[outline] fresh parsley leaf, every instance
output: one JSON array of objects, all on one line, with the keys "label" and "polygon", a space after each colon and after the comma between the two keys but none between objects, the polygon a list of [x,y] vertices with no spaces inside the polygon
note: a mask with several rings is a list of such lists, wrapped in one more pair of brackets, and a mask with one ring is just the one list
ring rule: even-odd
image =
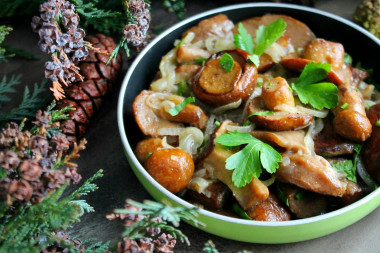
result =
[{"label": "fresh parsley leaf", "polygon": [[347,53],[345,53],[344,56],[344,63],[348,65],[351,65],[353,60],[352,61],[352,57]]},{"label": "fresh parsley leaf", "polygon": [[177,95],[181,96],[185,95],[190,94],[190,89],[186,82],[184,81],[180,81],[177,85]]},{"label": "fresh parsley leaf", "polygon": [[350,160],[346,160],[344,161],[340,161],[336,163],[332,164],[332,168],[333,167],[338,171],[346,173],[347,176],[346,176],[348,180],[349,180],[356,183],[357,182],[356,175],[356,166],[354,166],[354,163]]},{"label": "fresh parsley leaf", "polygon": [[259,112],[254,112],[248,115],[248,118],[252,116],[265,116],[272,115],[276,112],[272,111],[257,111]]},{"label": "fresh parsley leaf", "polygon": [[255,55],[250,55],[248,56],[248,60],[256,66],[259,66],[260,64],[260,58],[259,56],[254,54]]},{"label": "fresh parsley leaf", "polygon": [[254,54],[261,56],[266,50],[268,48],[281,37],[285,33],[286,23],[283,19],[279,18],[271,23],[267,26],[261,25],[256,31],[256,46],[254,50]]},{"label": "fresh parsley leaf", "polygon": [[171,116],[175,116],[179,114],[179,112],[183,110],[189,103],[191,103],[195,102],[195,98],[193,97],[188,97],[185,99],[180,103],[171,108],[168,112]]},{"label": "fresh parsley leaf", "polygon": [[279,163],[282,159],[281,155],[271,146],[255,138],[247,133],[241,133],[234,131],[236,132],[230,132],[223,134],[215,139],[216,142],[227,147],[232,147],[247,144],[243,149],[227,158],[225,166],[227,170],[234,170],[232,176],[232,180],[235,186],[242,187],[251,182],[253,177],[259,178],[263,168],[270,173],[274,173],[279,166]]},{"label": "fresh parsley leaf", "polygon": [[324,107],[330,109],[336,107],[338,104],[338,88],[333,83],[327,82],[318,82],[326,78],[329,71],[330,71],[331,67],[328,63],[317,63],[311,62],[306,65],[297,81],[291,84],[292,89],[297,93],[299,98],[301,102],[305,104],[309,104],[313,107],[320,110]]},{"label": "fresh parsley leaf", "polygon": [[274,21],[267,26],[261,25],[256,31],[255,45],[251,35],[247,31],[242,23],[238,23],[238,34],[234,34],[234,43],[236,47],[247,52],[251,54],[248,58],[251,62],[257,66],[260,64],[259,58],[265,51],[285,33],[285,29],[287,24],[281,18]]},{"label": "fresh parsley leaf", "polygon": [[254,53],[253,49],[254,49],[253,39],[251,35],[249,34],[241,22],[238,25],[238,34],[234,34],[234,43],[236,46],[236,47],[249,53],[252,54]]},{"label": "fresh parsley leaf", "polygon": [[378,127],[380,127],[380,119],[378,120],[377,121],[375,125]]},{"label": "fresh parsley leaf", "polygon": [[226,53],[225,52],[219,60],[219,65],[227,72],[228,72],[232,71],[234,64],[234,60],[233,58],[230,54]]}]

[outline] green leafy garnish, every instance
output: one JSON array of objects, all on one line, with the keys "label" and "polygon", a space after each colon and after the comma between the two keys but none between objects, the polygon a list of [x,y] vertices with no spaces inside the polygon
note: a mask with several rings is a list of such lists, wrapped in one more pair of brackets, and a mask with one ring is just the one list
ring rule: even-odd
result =
[{"label": "green leafy garnish", "polygon": [[380,119],[378,120],[377,121],[375,125],[378,127],[380,127]]},{"label": "green leafy garnish", "polygon": [[344,56],[344,63],[348,65],[351,65],[353,60],[352,59],[352,58],[349,54],[345,53]]},{"label": "green leafy garnish", "polygon": [[188,97],[185,99],[180,103],[171,108],[168,112],[171,116],[175,116],[179,114],[179,112],[185,108],[189,103],[191,103],[195,102],[195,98],[193,97]]},{"label": "green leafy garnish", "polygon": [[347,108],[349,104],[348,103],[344,103],[341,107],[341,109],[343,109]]},{"label": "green leafy garnish", "polygon": [[286,23],[281,18],[274,21],[267,26],[261,25],[256,31],[255,45],[252,37],[245,28],[242,23],[238,23],[238,34],[234,34],[234,43],[236,47],[247,52],[251,54],[248,58],[251,62],[257,66],[259,66],[259,57],[275,42],[285,33]]},{"label": "green leafy garnish", "polygon": [[257,111],[259,112],[254,112],[248,115],[248,118],[252,116],[265,116],[272,115],[276,112],[272,111]]},{"label": "green leafy garnish", "polygon": [[281,187],[277,184],[275,190],[277,196],[280,200],[281,201],[289,207],[289,200],[283,191]]},{"label": "green leafy garnish", "polygon": [[267,26],[261,25],[256,31],[256,46],[254,50],[254,53],[259,56],[261,56],[266,50],[268,48],[282,36],[284,35],[286,26],[287,25],[285,21],[280,18],[271,23]]},{"label": "green leafy garnish", "polygon": [[328,63],[317,63],[311,62],[306,65],[297,81],[291,84],[292,89],[297,93],[299,98],[301,102],[305,104],[309,104],[313,107],[320,110],[324,107],[330,109],[336,107],[338,104],[338,88],[333,83],[327,82],[319,82],[326,78],[329,71],[330,71],[331,67]]},{"label": "green leafy garnish", "polygon": [[244,211],[245,210],[241,208],[239,204],[235,203],[234,203],[232,207],[232,211],[237,214],[240,218],[250,220],[252,220],[252,218]]},{"label": "green leafy garnish", "polygon": [[298,200],[301,200],[305,195],[305,191],[301,191],[295,194],[295,198]]},{"label": "green leafy garnish", "polygon": [[354,166],[354,163],[350,160],[346,160],[344,161],[340,161],[336,163],[332,164],[332,168],[333,167],[338,171],[346,173],[347,176],[346,176],[348,180],[349,180],[356,183],[357,182],[356,175],[356,166]]},{"label": "green leafy garnish", "polygon": [[177,95],[182,96],[190,94],[190,89],[188,85],[185,81],[180,81],[177,85]]},{"label": "green leafy garnish", "polygon": [[247,52],[251,54],[254,54],[254,45],[252,36],[248,33],[242,23],[239,23],[238,26],[238,34],[234,34],[234,43],[236,46],[238,48]]},{"label": "green leafy garnish", "polygon": [[219,60],[219,65],[227,72],[228,72],[232,71],[234,64],[234,60],[233,58],[230,54],[226,53],[225,52]]},{"label": "green leafy garnish", "polygon": [[234,170],[232,176],[232,180],[235,186],[242,187],[251,182],[253,177],[257,178],[261,175],[262,167],[269,173],[274,173],[279,166],[279,163],[282,159],[281,155],[271,146],[255,138],[247,133],[240,133],[236,131],[234,132],[230,132],[223,134],[215,139],[216,142],[228,148],[247,144],[243,149],[227,158],[225,166],[227,170]]}]

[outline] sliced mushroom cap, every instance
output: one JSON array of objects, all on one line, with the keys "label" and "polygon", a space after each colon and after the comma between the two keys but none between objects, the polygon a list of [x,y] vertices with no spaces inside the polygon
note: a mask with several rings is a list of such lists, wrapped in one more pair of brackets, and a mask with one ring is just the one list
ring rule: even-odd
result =
[{"label": "sliced mushroom cap", "polygon": [[[255,87],[257,79],[257,68],[252,64],[247,63],[248,54],[244,51],[240,50],[227,50],[229,51],[224,51],[214,54],[206,61],[205,65],[200,68],[193,78],[192,86],[195,96],[206,103],[214,105],[223,105],[238,101],[240,98],[243,101],[247,100]],[[221,67],[219,63],[219,60],[225,52],[231,55],[234,61],[232,70],[228,72]]]},{"label": "sliced mushroom cap", "polygon": [[249,210],[248,209],[247,213],[253,220],[262,221],[287,221],[291,219],[290,215],[287,210],[283,208],[280,203],[276,196],[272,194],[270,194],[267,200],[264,201],[255,206]]},{"label": "sliced mushroom cap", "polygon": [[301,130],[275,132],[263,131],[254,130],[250,134],[254,137],[270,145],[281,152],[292,153],[311,154],[310,150],[306,146],[304,142],[305,135],[305,131]]},{"label": "sliced mushroom cap", "polygon": [[[285,35],[289,36],[293,45],[297,52],[297,48],[304,48],[311,40],[315,38],[314,34],[307,25],[298,20],[286,15],[270,14],[271,15],[266,15],[259,17],[255,17],[251,18],[241,21],[241,22],[249,33],[254,37],[256,37],[256,31],[260,25],[268,25],[274,21],[280,18],[284,20],[287,23]],[[237,33],[237,26],[236,24],[232,32]]]},{"label": "sliced mushroom cap", "polygon": [[188,63],[195,62],[196,59],[201,58],[206,58],[206,59],[210,57],[210,53],[206,50],[202,49],[198,47],[187,45],[182,45],[178,47],[177,52],[177,62],[181,64],[184,63]]},{"label": "sliced mushroom cap", "polygon": [[200,65],[190,64],[181,64],[183,65],[178,65],[175,70],[175,74],[182,77],[181,79],[187,82],[191,80],[197,71],[198,71],[201,66]]},{"label": "sliced mushroom cap", "polygon": [[[243,187],[236,187],[232,181],[232,175],[233,171],[225,169],[225,165],[226,159],[234,154],[231,150],[227,150],[217,143],[213,141],[208,150],[201,162],[207,164],[213,168],[213,173],[216,178],[228,186],[231,190],[234,196],[240,205],[244,210],[248,210],[259,203],[267,199],[269,195],[269,191],[267,187],[258,179],[254,177],[250,183]],[[228,124],[232,124],[232,122],[228,120],[224,120],[221,124],[213,136],[215,138],[228,131],[226,128]]]},{"label": "sliced mushroom cap", "polygon": [[281,190],[284,194],[289,204],[289,210],[298,218],[306,218],[316,216],[321,214],[326,211],[329,203],[329,196],[319,194],[302,189],[294,185],[280,183],[279,186]]},{"label": "sliced mushroom cap", "polygon": [[270,79],[268,82],[264,82],[262,86],[262,92],[261,96],[264,103],[267,108],[272,111],[275,111],[278,106],[284,104],[295,108],[295,104],[293,95],[289,85],[287,81],[282,77],[277,77]]},{"label": "sliced mushroom cap", "polygon": [[336,156],[352,154],[354,152],[354,148],[355,142],[351,141],[347,139],[343,138],[337,134],[333,127],[332,123],[332,119],[329,117],[323,120],[323,126],[324,124],[323,130],[313,137],[314,142],[314,146],[316,154],[324,156]]},{"label": "sliced mushroom cap", "polygon": [[176,116],[172,116],[160,106],[163,101],[168,101],[173,106],[181,102],[182,97],[172,95],[168,93],[143,90],[134,100],[132,107],[135,119],[141,130],[146,135],[156,137],[160,136],[158,130],[162,128],[177,128],[182,127],[182,123],[190,124],[202,129],[207,125],[208,117],[201,108],[195,105],[189,104],[178,114]]},{"label": "sliced mushroom cap", "polygon": [[212,17],[201,21],[195,26],[187,30],[181,37],[185,37],[189,32],[193,32],[195,34],[195,38],[192,41],[193,44],[201,40],[205,40],[210,37],[215,37],[219,38],[223,37],[232,38],[233,34],[231,30],[232,30],[233,26],[233,21],[229,20],[227,16],[223,14],[219,14]]},{"label": "sliced mushroom cap", "polygon": [[[273,112],[272,114],[264,115],[257,114],[249,117],[249,121],[250,120],[260,127],[264,129],[275,131],[282,131],[295,130],[303,128],[307,126],[311,123],[313,117],[309,114],[300,113],[278,112]],[[256,113],[265,112],[266,110],[263,101],[261,97],[256,97],[250,101],[247,110],[249,115]]]},{"label": "sliced mushroom cap", "polygon": [[194,200],[198,203],[208,208],[216,209],[217,210],[227,206],[227,204],[231,202],[232,197],[232,193],[230,189],[223,183],[219,181],[217,181],[208,185],[202,193],[198,193],[197,191],[191,189],[187,189],[186,194],[187,195],[193,200]]},{"label": "sliced mushroom cap", "polygon": [[163,148],[162,141],[162,139],[158,138],[147,138],[149,139],[145,139],[139,142],[138,143],[135,150],[135,154],[137,158],[140,162],[142,164],[144,164],[150,155],[155,151],[161,148]]},{"label": "sliced mushroom cap", "polygon": [[367,112],[368,117],[373,127],[372,135],[366,142],[361,153],[362,155],[363,161],[365,168],[374,180],[380,181],[380,127],[376,126],[377,121],[380,120],[380,103],[370,106],[370,108]]},{"label": "sliced mushroom cap", "polygon": [[333,70],[338,70],[343,66],[345,53],[343,45],[339,43],[329,41],[322,39],[316,39],[309,42],[306,46],[304,52],[304,58],[309,59],[315,62],[321,62],[330,64]]},{"label": "sliced mushroom cap", "polygon": [[283,154],[290,161],[285,164],[284,162],[280,163],[280,167],[274,174],[279,181],[296,185],[304,189],[318,193],[333,196],[342,196],[345,192],[345,187],[339,178],[337,173],[327,160],[322,157],[317,155],[299,154],[291,154],[287,155]]}]

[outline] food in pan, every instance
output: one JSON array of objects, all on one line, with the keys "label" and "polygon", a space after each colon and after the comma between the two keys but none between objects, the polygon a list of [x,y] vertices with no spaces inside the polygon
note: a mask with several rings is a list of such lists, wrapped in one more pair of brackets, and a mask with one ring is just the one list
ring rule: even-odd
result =
[{"label": "food in pan", "polygon": [[188,30],[174,44],[174,48],[163,56],[157,74],[148,89],[144,90],[135,98],[132,107],[137,124],[145,137],[135,147],[135,155],[150,175],[165,188],[200,207],[227,215],[247,218],[260,221],[281,221],[311,217],[325,213],[353,203],[374,189],[380,179],[380,150],[378,146],[380,138],[380,94],[368,80],[370,73],[353,65],[352,60],[341,43],[317,37],[306,24],[289,16],[273,14],[250,18],[234,24],[223,13],[204,20]]}]

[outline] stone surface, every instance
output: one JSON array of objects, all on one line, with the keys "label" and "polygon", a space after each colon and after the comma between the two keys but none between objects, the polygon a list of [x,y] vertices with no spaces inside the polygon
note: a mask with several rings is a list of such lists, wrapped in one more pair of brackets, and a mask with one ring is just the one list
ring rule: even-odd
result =
[{"label": "stone surface", "polygon": [[[85,215],[80,224],[74,225],[73,234],[80,234],[82,238],[94,238],[98,240],[116,242],[120,238],[122,227],[116,222],[111,222],[105,219],[105,215],[109,213],[114,209],[122,207],[126,199],[130,198],[139,201],[151,198],[137,180],[130,168],[124,154],[119,135],[116,112],[118,96],[118,88],[123,78],[119,82],[104,104],[102,110],[95,116],[86,135],[88,141],[87,149],[81,152],[81,158],[77,160],[82,175],[85,180],[92,175],[99,169],[104,169],[104,177],[97,181],[99,189],[87,197],[88,202],[95,207],[96,212]],[[351,226],[333,234],[318,239],[297,243],[273,245],[251,244],[229,240],[206,233],[183,223],[180,228],[190,239],[191,243],[190,247],[180,243],[175,247],[175,252],[201,252],[204,245],[208,240],[212,240],[220,252],[236,252],[247,250],[254,252],[366,252],[379,252],[380,248],[379,232],[380,210],[378,207],[374,212]],[[15,47],[24,48],[41,58],[37,61],[11,60],[6,64],[1,64],[0,77],[17,73],[23,73],[22,82],[27,85],[31,85],[35,82],[39,82],[43,77],[43,63],[48,57],[41,54],[37,46],[38,37],[31,30],[28,21],[22,21],[13,24],[14,30],[5,42]],[[316,8],[337,14],[350,20],[355,7],[360,1],[351,0],[347,1],[342,0],[338,1],[316,0]],[[190,1],[186,1],[187,9],[186,18],[202,11],[221,6],[245,1]],[[161,1],[153,1],[153,21],[155,25],[163,24],[164,29],[169,27],[179,21],[173,14],[168,14],[160,8]],[[127,69],[125,57],[122,77]]]}]

